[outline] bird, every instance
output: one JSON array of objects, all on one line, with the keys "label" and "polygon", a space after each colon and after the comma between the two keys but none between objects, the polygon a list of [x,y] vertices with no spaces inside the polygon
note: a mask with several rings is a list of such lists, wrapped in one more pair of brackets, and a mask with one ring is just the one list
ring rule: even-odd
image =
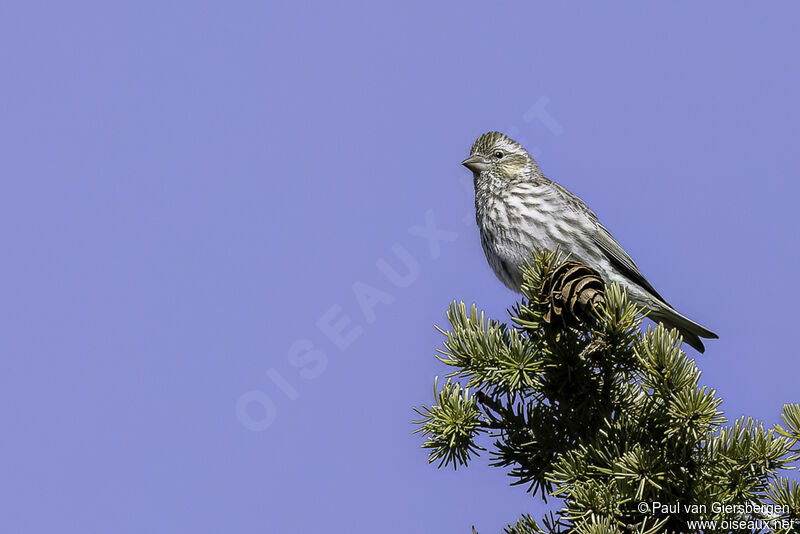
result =
[{"label": "bird", "polygon": [[503,133],[492,131],[480,135],[473,144],[468,157],[461,163],[474,174],[475,214],[483,250],[494,273],[506,287],[520,294],[523,280],[522,267],[531,260],[536,249],[559,250],[575,260],[598,271],[606,284],[616,282],[625,289],[633,302],[647,309],[652,320],[677,329],[685,342],[701,353],[706,350],[700,338],[717,339],[718,335],[678,312],[662,297],[644,276],[631,258],[584,201],[544,175],[535,161],[523,146]]}]

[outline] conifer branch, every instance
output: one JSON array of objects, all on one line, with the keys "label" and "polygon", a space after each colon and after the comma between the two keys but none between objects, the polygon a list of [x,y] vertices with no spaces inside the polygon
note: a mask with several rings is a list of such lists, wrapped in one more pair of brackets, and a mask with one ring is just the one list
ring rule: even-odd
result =
[{"label": "conifer branch", "polygon": [[[770,429],[747,417],[728,426],[719,408],[722,401],[712,388],[700,384],[701,372],[681,349],[679,332],[659,326],[642,331],[643,310],[633,305],[619,285],[597,286],[597,276],[589,269],[561,257],[557,252],[539,251],[524,272],[523,298],[510,311],[510,325],[489,318],[476,307],[454,302],[448,310],[449,330],[440,329],[446,340],[437,357],[453,370],[441,390],[434,381],[435,405],[415,408],[420,417],[416,431],[426,437],[423,447],[430,450],[428,461],[455,467],[466,464],[483,449],[476,441],[483,433],[494,439],[490,464],[508,469],[509,475],[533,494],[560,499],[562,506],[538,523],[526,514],[504,530],[509,534],[548,533],[614,533],[699,532],[688,527],[693,519],[786,521],[769,525],[776,532],[791,532],[780,525],[800,526],[800,496],[799,484],[782,475],[796,468],[800,453],[800,405],[787,404],[782,415],[783,424]],[[641,507],[641,503],[692,503],[706,508],[701,512],[685,509],[659,514]],[[711,508],[713,504],[727,507],[723,512]]]}]

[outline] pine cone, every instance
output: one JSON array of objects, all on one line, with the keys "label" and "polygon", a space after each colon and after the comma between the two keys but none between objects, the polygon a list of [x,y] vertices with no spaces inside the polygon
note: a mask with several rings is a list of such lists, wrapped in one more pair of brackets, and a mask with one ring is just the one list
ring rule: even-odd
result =
[{"label": "pine cone", "polygon": [[566,261],[558,266],[547,276],[543,280],[540,295],[540,303],[544,309],[543,320],[549,324],[560,323],[565,326],[574,326],[580,323],[597,318],[596,309],[604,303],[604,283],[598,272],[584,265],[573,261]]}]

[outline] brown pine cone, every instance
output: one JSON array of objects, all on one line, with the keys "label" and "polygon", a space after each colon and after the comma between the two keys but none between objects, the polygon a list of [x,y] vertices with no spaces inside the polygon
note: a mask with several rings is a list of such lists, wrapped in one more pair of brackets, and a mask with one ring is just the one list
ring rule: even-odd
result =
[{"label": "brown pine cone", "polygon": [[547,276],[543,280],[540,295],[540,302],[544,309],[543,320],[549,324],[561,324],[565,326],[574,326],[580,323],[596,318],[596,309],[604,303],[604,282],[598,273],[585,265],[572,261],[566,261],[558,266]]}]

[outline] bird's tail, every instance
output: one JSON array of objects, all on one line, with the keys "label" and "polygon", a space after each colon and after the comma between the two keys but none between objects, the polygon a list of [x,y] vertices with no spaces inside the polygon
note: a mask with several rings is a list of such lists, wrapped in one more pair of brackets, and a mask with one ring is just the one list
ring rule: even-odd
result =
[{"label": "bird's tail", "polygon": [[681,333],[684,342],[696,349],[699,353],[703,353],[705,348],[700,338],[714,339],[718,339],[718,335],[679,313],[671,307],[665,306],[658,310],[654,310],[648,315],[652,320],[662,323],[669,328],[676,328]]}]

